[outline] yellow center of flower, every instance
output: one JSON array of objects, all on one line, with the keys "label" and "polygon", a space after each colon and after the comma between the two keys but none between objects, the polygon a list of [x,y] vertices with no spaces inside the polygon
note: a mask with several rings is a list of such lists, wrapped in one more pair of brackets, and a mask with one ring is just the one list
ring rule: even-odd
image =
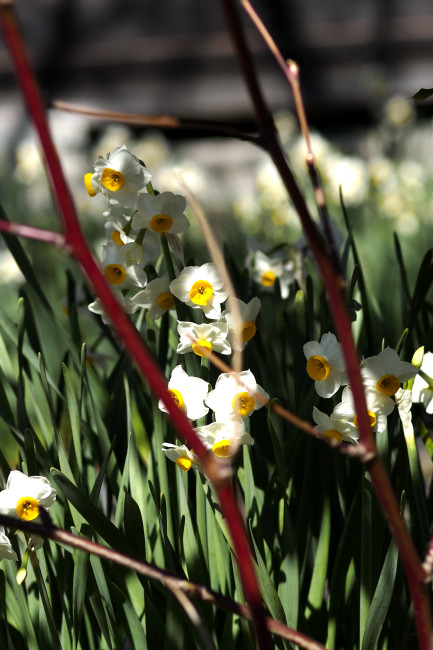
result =
[{"label": "yellow center of flower", "polygon": [[152,217],[150,221],[150,227],[152,231],[161,233],[166,232],[170,229],[173,223],[173,219],[170,216],[162,214],[157,214]]},{"label": "yellow center of flower", "polygon": [[243,324],[241,332],[241,340],[245,343],[249,342],[255,335],[257,330],[256,326],[254,322],[246,321]]},{"label": "yellow center of flower", "polygon": [[246,392],[241,392],[234,397],[231,404],[234,411],[242,416],[247,416],[254,410],[255,402],[254,398],[250,394]]},{"label": "yellow center of flower", "polygon": [[[367,412],[369,424],[370,428],[374,427],[377,421],[377,418],[374,412],[368,410]],[[356,414],[354,418],[354,423],[357,428],[358,426],[358,418]]]},{"label": "yellow center of flower", "polygon": [[395,375],[391,374],[383,375],[379,380],[376,385],[376,389],[383,394],[389,397],[394,395],[400,387],[400,381]]},{"label": "yellow center of flower", "polygon": [[124,268],[120,265],[116,264],[110,264],[104,267],[104,272],[105,276],[110,283],[114,285],[121,285],[124,281],[126,277],[126,273]]},{"label": "yellow center of flower", "polygon": [[118,245],[121,246],[125,245],[124,244],[124,242],[122,241],[120,232],[118,230],[114,230],[111,235],[112,240]]},{"label": "yellow center of flower", "polygon": [[342,436],[338,431],[330,429],[331,430],[328,430],[323,434],[326,439],[335,440],[339,443],[343,442],[342,441]]},{"label": "yellow center of flower", "polygon": [[192,345],[192,349],[195,354],[202,357],[206,357],[210,355],[212,351],[212,343],[204,339],[197,339]]},{"label": "yellow center of flower", "polygon": [[125,180],[123,174],[120,172],[106,166],[101,175],[100,182],[109,190],[115,192],[122,188]]},{"label": "yellow center of flower", "polygon": [[183,471],[185,472],[189,471],[192,465],[192,460],[187,457],[184,456],[177,458],[175,462],[178,467]]},{"label": "yellow center of flower", "polygon": [[213,294],[213,289],[212,285],[208,282],[204,280],[200,280],[193,283],[189,295],[191,301],[195,304],[202,306],[206,305],[211,298]]},{"label": "yellow center of flower", "polygon": [[323,356],[317,355],[312,355],[307,361],[306,369],[309,376],[316,381],[320,381],[325,380],[329,376],[330,372],[330,366],[327,360]]},{"label": "yellow center of flower", "polygon": [[93,175],[93,173],[89,172],[84,175],[84,183],[87,191],[90,196],[92,197],[96,196],[96,192],[93,187],[91,183],[91,179]]},{"label": "yellow center of flower", "polygon": [[176,405],[178,408],[182,409],[184,405],[184,401],[182,396],[180,392],[174,389],[169,389],[168,392]]},{"label": "yellow center of flower", "polygon": [[262,285],[266,287],[270,287],[274,285],[276,280],[276,275],[273,271],[269,270],[263,273],[261,277],[261,281]]},{"label": "yellow center of flower", "polygon": [[30,521],[36,518],[39,514],[39,502],[35,498],[26,496],[19,499],[16,506],[16,510],[18,517],[26,521]]},{"label": "yellow center of flower", "polygon": [[174,306],[174,296],[169,292],[164,292],[157,297],[156,302],[157,306],[161,309],[164,310],[168,310],[173,308]]},{"label": "yellow center of flower", "polygon": [[215,455],[221,458],[225,458],[229,457],[234,454],[231,448],[232,446],[231,440],[225,439],[215,443],[212,447],[212,450]]}]

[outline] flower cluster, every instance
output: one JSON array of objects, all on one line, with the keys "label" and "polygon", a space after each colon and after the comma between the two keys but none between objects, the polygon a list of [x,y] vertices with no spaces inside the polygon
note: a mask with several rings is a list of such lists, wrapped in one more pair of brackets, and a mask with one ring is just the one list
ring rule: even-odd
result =
[{"label": "flower cluster", "polygon": [[[211,263],[185,266],[182,245],[179,235],[190,227],[185,213],[186,199],[171,192],[156,193],[150,182],[151,175],[142,162],[122,144],[104,158],[100,157],[94,162],[94,172],[85,175],[85,186],[91,196],[103,195],[107,201],[104,213],[106,240],[102,248],[102,267],[106,278],[117,292],[119,302],[126,313],[132,314],[140,308],[146,309],[149,318],[158,319],[169,310],[176,309],[178,314],[190,316],[176,321],[179,340],[176,351],[180,355],[192,353],[202,358],[202,364],[208,363],[206,358],[215,353],[229,355],[234,350],[241,350],[256,334],[256,321],[262,303],[256,296],[247,303],[233,296],[227,306],[228,293],[215,265]],[[253,439],[245,429],[245,420],[269,398],[249,370],[238,373],[232,372],[221,374],[212,391],[205,380],[188,375],[180,364],[173,369],[167,389],[175,403],[191,421],[201,420],[212,410],[214,414],[212,422],[196,428],[197,435],[216,456],[224,458],[233,456],[241,444],[253,445]],[[265,290],[271,290],[278,279],[282,295],[288,296],[288,283],[293,280],[292,269],[280,260],[268,258],[264,253],[257,252],[252,261],[252,278],[259,281]],[[193,452],[182,446],[164,443],[163,452],[184,471],[201,467]],[[89,310],[101,315],[104,323],[108,323],[100,301],[89,304]],[[148,281],[147,266],[159,275]],[[159,409],[167,411],[160,400]]]},{"label": "flower cluster", "polygon": [[[0,514],[19,518],[25,521],[36,521],[39,516],[41,507],[48,509],[52,506],[56,498],[56,491],[44,476],[33,476],[29,477],[17,470],[12,470],[8,478],[6,488],[0,492]],[[18,558],[10,543],[9,539],[2,530],[0,534],[0,559],[8,559],[16,561]],[[42,545],[43,539],[33,534],[29,539],[28,546],[31,550],[38,550]]]},{"label": "flower cluster", "polygon": [[[329,417],[314,406],[313,418],[320,432],[324,437],[339,442],[356,442],[358,438],[358,423],[351,389],[348,385],[341,345],[333,334],[329,332],[322,336],[320,341],[311,341],[305,344],[303,349],[307,362],[306,367],[307,373],[315,382],[315,389],[320,397],[330,398],[344,385],[341,400],[334,408]],[[375,432],[383,432],[387,425],[387,417],[395,407],[394,397],[401,385],[416,376],[418,370],[416,366],[401,360],[394,349],[387,347],[377,355],[364,359],[361,363],[361,373],[364,385],[370,428]]]},{"label": "flower cluster", "polygon": [[[117,292],[119,302],[126,313],[132,314],[141,307],[147,308],[152,319],[175,307],[174,297],[169,288],[168,275],[163,275],[148,282],[145,266],[156,262],[160,252],[160,238],[165,236],[175,252],[179,247],[178,234],[188,229],[190,223],[184,213],[186,206],[186,199],[171,192],[156,193],[151,186],[151,175],[143,163],[122,144],[104,158],[100,156],[94,163],[94,172],[85,173],[84,183],[90,195],[102,194],[106,200],[106,208],[104,212],[106,240],[102,247],[102,269],[107,280]],[[104,322],[108,322],[100,301],[96,300],[89,305],[89,310],[101,316]]]},{"label": "flower cluster", "polygon": [[[181,409],[190,420],[197,420],[207,415],[211,408],[214,413],[214,421],[207,425],[200,426],[194,429],[204,445],[218,457],[227,458],[233,456],[241,444],[251,445],[255,442],[245,428],[245,420],[265,404],[269,397],[262,387],[258,385],[252,372],[248,370],[237,373],[233,372],[221,374],[216,381],[215,388],[209,391],[209,385],[205,380],[195,377],[191,377],[179,366],[175,366],[168,384],[169,393],[177,407]],[[162,450],[170,460],[174,461],[184,472],[193,467],[200,470],[200,462],[193,452],[187,449],[184,445],[180,446],[164,443]],[[158,408],[168,412],[161,400]]]}]

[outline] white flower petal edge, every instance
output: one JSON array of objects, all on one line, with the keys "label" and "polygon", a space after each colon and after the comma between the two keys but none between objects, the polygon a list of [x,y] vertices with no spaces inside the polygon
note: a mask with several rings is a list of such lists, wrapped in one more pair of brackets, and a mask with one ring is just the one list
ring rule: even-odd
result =
[{"label": "white flower petal edge", "polygon": [[3,532],[4,528],[1,528],[0,533],[0,559],[7,559],[13,561],[17,561],[18,557],[13,549],[10,541],[6,534]]}]

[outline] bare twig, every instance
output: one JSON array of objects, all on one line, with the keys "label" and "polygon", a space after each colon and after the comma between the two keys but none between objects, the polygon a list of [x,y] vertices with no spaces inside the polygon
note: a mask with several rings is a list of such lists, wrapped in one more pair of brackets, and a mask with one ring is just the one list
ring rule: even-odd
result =
[{"label": "bare twig", "polygon": [[152,127],[162,130],[198,131],[203,134],[207,133],[247,141],[262,147],[261,137],[255,134],[251,134],[221,123],[203,120],[197,120],[168,116],[141,115],[82,106],[60,100],[53,100],[50,105],[53,109],[94,117],[98,119],[118,123]]},{"label": "bare twig", "polygon": [[420,648],[427,650],[433,650],[433,630],[428,591],[423,583],[425,575],[415,547],[400,513],[399,505],[394,494],[389,477],[377,452],[374,436],[369,426],[363,385],[359,367],[359,360],[351,330],[351,322],[346,308],[344,294],[344,280],[339,276],[311,217],[304,198],[295,180],[275,132],[271,113],[262,96],[234,0],[221,0],[228,27],[235,45],[241,69],[251,96],[259,130],[268,143],[267,149],[279,173],[297,212],[314,256],[321,272],[328,296],[338,335],[341,342],[359,424],[360,442],[365,450],[364,463],[370,474],[377,498],[390,530],[396,542],[408,582],[414,606],[414,616]]},{"label": "bare twig", "polygon": [[207,450],[192,428],[184,413],[176,406],[167,389],[167,383],[136,329],[122,310],[90,252],[82,233],[73,203],[48,126],[36,79],[27,56],[12,4],[9,0],[2,0],[0,7],[0,19],[6,43],[14,63],[16,74],[34,126],[37,131],[58,210],[63,222],[66,246],[87,276],[120,338],[156,397],[162,400],[179,435],[197,455],[217,494],[232,539],[246,600],[250,605],[260,647],[265,650],[271,647],[270,635],[267,629],[260,590],[250,551],[246,527],[238,509],[231,481],[231,467],[229,463],[220,461]]},{"label": "bare twig", "polygon": [[[250,608],[227,597],[203,585],[189,581],[156,566],[125,554],[54,526],[47,511],[41,508],[40,513],[42,524],[31,521],[26,521],[0,514],[0,525],[40,536],[99,557],[103,559],[120,565],[152,580],[160,581],[178,597],[180,593],[212,604],[253,622],[253,615]],[[296,644],[306,650],[327,650],[324,646],[291,628],[267,616],[266,623],[271,632]],[[182,599],[182,607],[186,604]],[[193,611],[189,610],[189,614],[193,615]]]}]

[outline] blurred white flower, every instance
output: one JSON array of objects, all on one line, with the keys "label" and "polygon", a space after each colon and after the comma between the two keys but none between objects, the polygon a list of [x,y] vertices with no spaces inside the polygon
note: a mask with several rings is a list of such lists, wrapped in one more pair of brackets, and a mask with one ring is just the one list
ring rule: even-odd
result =
[{"label": "blurred white flower", "polygon": [[179,321],[177,327],[180,338],[177,348],[177,354],[183,354],[193,351],[196,355],[205,357],[214,352],[218,352],[222,354],[230,354],[231,348],[227,340],[228,326],[226,322],[219,322],[198,324],[191,322]]},{"label": "blurred white flower", "polygon": [[344,202],[346,206],[352,206],[359,205],[367,197],[368,184],[368,180],[366,164],[361,158],[344,156],[334,156],[329,161],[326,168],[327,184],[327,195],[334,204],[340,204],[340,186],[341,188]]},{"label": "blurred white flower", "polygon": [[[132,299],[125,296],[120,292],[116,292],[115,296],[121,307],[124,312],[128,314],[133,314],[138,310],[139,306]],[[96,300],[88,305],[88,310],[96,314],[101,316],[103,323],[107,325],[111,323],[111,321],[106,313],[103,305],[101,300],[98,297]]]}]

